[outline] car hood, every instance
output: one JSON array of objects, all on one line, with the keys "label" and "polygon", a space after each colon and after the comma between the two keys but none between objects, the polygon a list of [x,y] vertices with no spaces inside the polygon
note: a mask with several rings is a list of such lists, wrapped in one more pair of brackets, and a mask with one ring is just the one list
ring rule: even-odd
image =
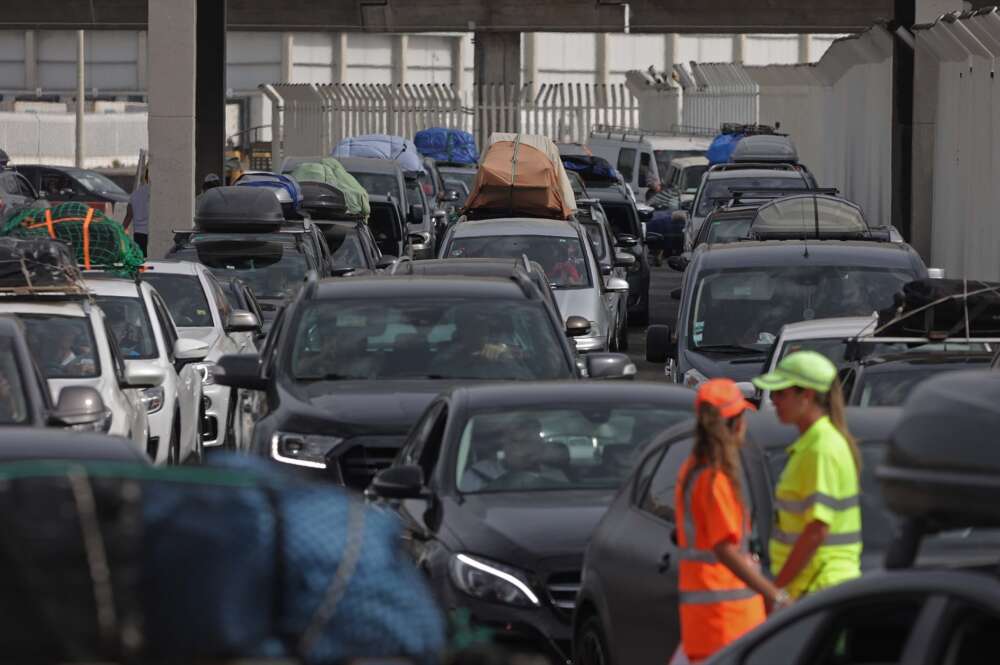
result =
[{"label": "car hood", "polygon": [[582,556],[594,528],[607,509],[615,493],[614,489],[585,490],[506,492],[470,494],[443,499],[444,524],[459,542],[453,544],[457,549],[531,569],[538,559]]},{"label": "car hood", "polygon": [[178,333],[181,338],[195,339],[204,342],[209,345],[210,351],[215,346],[222,334],[220,330],[214,327],[178,327]]},{"label": "car hood", "polygon": [[681,367],[696,369],[709,379],[722,377],[729,378],[737,382],[749,381],[763,372],[766,355],[754,355],[750,354],[745,356],[725,354],[695,352],[686,349],[683,353],[686,362]]},{"label": "car hood", "polygon": [[320,381],[309,383],[296,384],[290,388],[291,393],[310,407],[311,417],[327,422],[335,422],[349,428],[354,427],[388,433],[405,433],[437,395],[458,383],[445,380],[411,380],[407,381]]},{"label": "car hood", "polygon": [[554,295],[555,299],[564,320],[570,316],[581,316],[590,321],[604,322],[603,305],[599,297],[592,288],[576,288],[572,289],[554,289]]}]

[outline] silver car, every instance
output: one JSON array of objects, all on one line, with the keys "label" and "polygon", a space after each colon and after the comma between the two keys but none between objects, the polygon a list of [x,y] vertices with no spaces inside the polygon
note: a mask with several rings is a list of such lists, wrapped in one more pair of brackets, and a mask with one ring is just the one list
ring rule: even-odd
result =
[{"label": "silver car", "polygon": [[591,323],[587,334],[573,337],[578,352],[608,351],[612,347],[618,321],[612,300],[606,297],[608,293],[627,293],[628,281],[613,275],[602,275],[587,234],[577,222],[526,218],[509,218],[462,222],[451,228],[442,244],[440,258],[515,258],[526,256],[542,266],[552,286],[562,317],[581,316]]}]

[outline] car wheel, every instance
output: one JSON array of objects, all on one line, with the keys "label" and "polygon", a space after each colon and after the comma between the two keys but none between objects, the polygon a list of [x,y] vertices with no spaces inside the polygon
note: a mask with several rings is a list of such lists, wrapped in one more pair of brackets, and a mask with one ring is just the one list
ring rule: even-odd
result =
[{"label": "car wheel", "polygon": [[610,665],[611,661],[604,637],[599,618],[591,615],[584,623],[579,632],[574,650],[574,665]]},{"label": "car wheel", "polygon": [[180,427],[179,418],[176,414],[174,420],[172,427],[172,431],[168,450],[167,465],[177,465],[180,461]]}]

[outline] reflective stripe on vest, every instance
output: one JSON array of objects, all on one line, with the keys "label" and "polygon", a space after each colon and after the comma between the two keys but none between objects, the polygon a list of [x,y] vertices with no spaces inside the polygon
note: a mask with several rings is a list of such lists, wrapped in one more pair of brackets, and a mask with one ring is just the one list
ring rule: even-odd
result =
[{"label": "reflective stripe on vest", "polygon": [[679,599],[681,603],[692,604],[708,604],[720,602],[750,599],[758,595],[757,592],[747,587],[737,589],[694,591],[679,591]]},{"label": "reflective stripe on vest", "polygon": [[[859,531],[833,534],[828,534],[820,546],[850,545],[862,543],[862,533]],[[771,537],[774,541],[793,546],[802,533],[795,533],[784,531],[775,526],[772,530]]]},{"label": "reflective stripe on vest", "polygon": [[776,499],[775,505],[779,510],[783,510],[790,513],[803,513],[816,504],[824,505],[834,510],[845,510],[856,507],[860,505],[859,497],[856,495],[842,499],[838,499],[826,494],[816,492],[802,500],[797,501]]},{"label": "reflective stripe on vest", "polygon": [[[699,549],[694,546],[696,532],[691,507],[691,493],[699,475],[708,468],[704,466],[696,466],[690,470],[684,480],[683,502],[684,528],[686,547],[679,549],[679,558],[683,561],[689,561],[710,564],[720,563],[714,551]],[[740,544],[740,551],[749,552],[749,534],[745,532]]]}]

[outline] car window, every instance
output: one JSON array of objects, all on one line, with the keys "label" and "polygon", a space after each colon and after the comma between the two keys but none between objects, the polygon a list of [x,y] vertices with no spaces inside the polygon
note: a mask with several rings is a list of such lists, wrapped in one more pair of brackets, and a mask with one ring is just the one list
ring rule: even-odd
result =
[{"label": "car window", "polygon": [[620,234],[632,235],[638,238],[642,238],[640,223],[635,208],[632,204],[624,202],[603,202],[602,205],[606,215],[615,235],[622,235]]},{"label": "car window", "polygon": [[245,300],[249,309],[255,316],[259,322],[263,322],[264,319],[262,311],[250,287],[243,284],[242,288]]},{"label": "car window", "polygon": [[943,665],[977,665],[982,662],[986,654],[994,653],[996,649],[997,637],[1000,633],[1000,617],[974,606],[963,603],[950,626],[941,626],[948,636],[941,658],[937,661]]},{"label": "car window", "polygon": [[95,378],[100,376],[100,364],[98,358],[95,339],[89,318],[80,316],[47,315],[35,314],[18,314],[25,327],[25,336],[32,354],[44,376],[48,379],[79,378]]},{"label": "car window", "polygon": [[22,175],[15,173],[16,188],[16,192],[21,195],[33,200],[36,196],[28,180]]},{"label": "car window", "polygon": [[605,262],[609,262],[609,251],[607,238],[603,227],[599,224],[586,223],[582,225],[587,232],[598,261]]},{"label": "car window", "polygon": [[622,175],[626,182],[631,182],[633,177],[634,169],[634,165],[636,157],[636,149],[632,148],[620,148],[617,164],[617,169]]},{"label": "car window", "polygon": [[651,453],[644,458],[641,463],[641,467],[637,470],[632,488],[632,501],[637,504],[645,495],[645,489],[653,473],[658,467],[667,447],[660,447],[659,449]]},{"label": "car window", "polygon": [[152,297],[153,308],[164,336],[168,357],[171,363],[175,362],[174,351],[174,347],[179,337],[166,305],[158,294],[154,293]]},{"label": "car window", "polygon": [[912,630],[917,621],[926,599],[924,595],[904,595],[899,597],[872,596],[861,601],[837,606],[830,619],[814,638],[810,662],[814,665],[882,665],[902,663],[901,659]]},{"label": "car window", "polygon": [[46,192],[49,198],[59,198],[64,189],[74,190],[75,182],[63,172],[50,169],[43,169],[41,175],[41,189]]},{"label": "car window", "polygon": [[675,490],[678,474],[681,467],[690,454],[693,447],[693,441],[688,439],[676,443],[668,448],[652,477],[644,497],[640,505],[641,509],[659,518],[670,522],[674,522],[674,506]]},{"label": "car window", "polygon": [[142,279],[153,285],[166,303],[169,311],[176,325],[180,327],[210,327],[214,325],[210,307],[200,279],[197,275],[170,274],[147,271],[142,274]]},{"label": "car window", "polygon": [[117,343],[115,335],[108,335],[107,340],[112,364],[117,381],[120,386],[125,380],[125,367],[123,359]]},{"label": "car window", "polygon": [[231,313],[233,308],[231,307],[223,289],[215,276],[211,275],[206,275],[209,285],[211,294],[215,301],[220,317],[223,322],[224,327]]},{"label": "car window", "polygon": [[686,168],[678,174],[678,188],[685,192],[690,192],[695,191],[699,188],[703,176],[708,169],[708,165],[694,165]]},{"label": "car window", "polygon": [[658,174],[652,165],[651,155],[645,151],[640,154],[639,177],[639,187],[649,187],[659,180]]},{"label": "car window", "polygon": [[869,370],[862,374],[858,387],[859,394],[857,404],[864,407],[887,406],[900,406],[918,384],[940,373],[950,371],[964,371],[986,369],[989,365],[989,357],[983,356],[979,362],[954,363],[914,367],[893,371],[887,371],[880,368],[876,371]]},{"label": "car window", "polygon": [[489,492],[618,487],[634,466],[638,454],[660,432],[689,417],[689,407],[639,403],[627,405],[549,405],[534,408],[508,409],[477,413],[466,421],[457,451],[456,482],[461,492]]},{"label": "car window", "polygon": [[287,345],[287,358],[282,364],[294,380],[301,382],[353,379],[517,379],[538,380],[568,377],[569,369],[560,340],[542,301],[440,297],[434,299],[314,300],[304,305],[291,331],[294,343]]},{"label": "car window", "polygon": [[[406,442],[400,452],[399,458],[402,464],[418,464],[428,439],[437,422],[437,418],[444,406],[445,402],[438,402],[427,409],[418,422],[413,426]],[[428,475],[425,471],[425,480]]]},{"label": "car window", "polygon": [[15,173],[10,171],[0,172],[0,190],[10,195],[20,195],[19,187],[19,183]]},{"label": "car window", "polygon": [[519,259],[524,255],[541,265],[553,287],[558,289],[571,288],[588,288],[593,284],[585,252],[578,237],[527,235],[522,236],[504,235],[454,238],[448,248],[448,257],[477,258],[510,258]]},{"label": "car window", "polygon": [[750,649],[741,661],[742,665],[750,665],[801,664],[828,616],[828,612],[813,612],[799,619],[769,636]]},{"label": "car window", "polygon": [[786,189],[804,189],[807,185],[801,176],[789,177],[766,177],[754,176],[752,177],[733,177],[709,179],[704,185],[699,195],[696,213],[697,217],[703,217],[709,214],[714,208],[727,202],[732,198],[732,192],[753,189],[781,188]]},{"label": "car window", "polygon": [[77,171],[74,176],[84,188],[90,192],[106,195],[128,196],[126,192],[114,182],[102,174],[94,171]]},{"label": "car window", "polygon": [[420,205],[424,207],[427,212],[427,202],[419,180],[408,178],[406,181],[407,203],[408,206]]},{"label": "car window", "polygon": [[325,238],[332,252],[332,263],[336,269],[359,268],[368,267],[365,256],[364,248],[356,228],[338,225],[328,225],[324,230]]},{"label": "car window", "polygon": [[392,196],[395,201],[402,203],[403,200],[399,186],[399,180],[395,174],[361,173],[352,171],[351,174],[368,193],[374,195],[387,195]]},{"label": "car window", "polygon": [[106,320],[123,357],[129,359],[152,359],[158,356],[154,334],[144,302],[137,297],[122,297],[99,295],[94,298],[104,312]]},{"label": "car window", "polygon": [[28,418],[28,407],[24,387],[24,382],[16,355],[16,349],[11,338],[3,336],[0,340],[0,425],[8,425],[24,423]]}]

